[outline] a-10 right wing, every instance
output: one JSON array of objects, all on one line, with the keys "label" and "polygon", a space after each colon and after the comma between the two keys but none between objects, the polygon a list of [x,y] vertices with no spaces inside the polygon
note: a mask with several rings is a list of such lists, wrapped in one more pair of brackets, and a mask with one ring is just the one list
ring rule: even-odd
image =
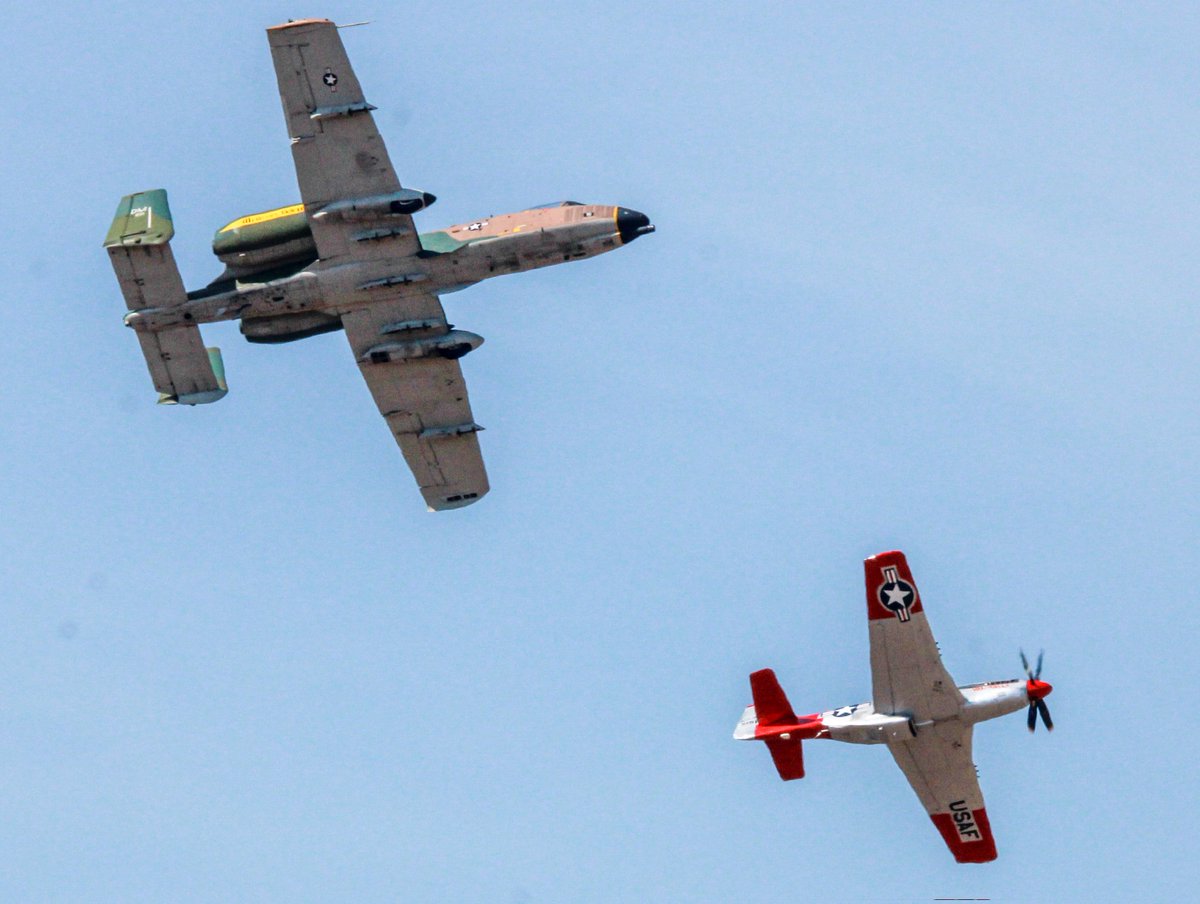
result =
[{"label": "a-10 right wing", "polygon": [[439,298],[429,293],[415,293],[374,301],[369,307],[342,314],[342,323],[359,367],[376,402],[415,477],[430,511],[463,507],[477,501],[489,491],[489,485],[476,433],[481,429],[474,421],[458,357],[483,341],[479,336],[448,328]]}]

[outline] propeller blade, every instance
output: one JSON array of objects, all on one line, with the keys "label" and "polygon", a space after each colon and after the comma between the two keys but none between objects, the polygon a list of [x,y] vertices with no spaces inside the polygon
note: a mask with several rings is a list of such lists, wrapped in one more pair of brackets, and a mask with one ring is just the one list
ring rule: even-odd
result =
[{"label": "propeller blade", "polygon": [[1044,650],[1039,652],[1039,653],[1035,670],[1033,676],[1035,680],[1039,679],[1042,669]]},{"label": "propeller blade", "polygon": [[1041,716],[1047,730],[1052,731],[1054,726],[1047,706],[1043,700],[1039,699],[1036,702],[1037,709]]},{"label": "propeller blade", "polygon": [[1037,713],[1036,702],[1031,702],[1029,706],[1027,724],[1028,729],[1031,733],[1035,731],[1037,718]]},{"label": "propeller blade", "polygon": [[1023,650],[1020,650],[1020,656],[1022,664],[1028,678],[1032,678],[1031,671],[1027,660]]}]

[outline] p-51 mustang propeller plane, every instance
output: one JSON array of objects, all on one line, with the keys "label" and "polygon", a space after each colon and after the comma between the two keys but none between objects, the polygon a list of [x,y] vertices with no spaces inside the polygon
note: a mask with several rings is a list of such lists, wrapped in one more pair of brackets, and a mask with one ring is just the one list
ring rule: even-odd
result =
[{"label": "p-51 mustang propeller plane", "polygon": [[996,859],[996,848],[972,758],[972,733],[974,724],[1028,707],[1028,729],[1033,732],[1039,713],[1047,729],[1054,728],[1044,698],[1052,691],[1051,685],[1040,680],[1042,656],[1033,671],[1021,653],[1027,680],[1014,679],[957,687],[943,665],[924,613],[922,602],[905,558],[901,552],[891,550],[864,560],[873,691],[873,702],[797,717],[772,670],[764,669],[749,675],[754,703],[746,709],[733,734],[736,740],[764,740],[783,781],[803,778],[802,740],[824,738],[860,744],[886,744],[957,861],[984,862]]},{"label": "p-51 mustang propeller plane", "polygon": [[267,31],[303,203],[236,219],[217,232],[212,249],[227,268],[210,286],[187,292],[169,247],[174,231],[164,189],[141,192],[122,198],[105,242],[130,312],[124,322],[136,331],[161,403],[192,405],[216,401],[227,393],[220,350],[203,346],[198,324],[240,318],[242,334],[251,342],[278,343],[344,328],[357,363],[431,510],[455,509],[478,501],[489,489],[459,358],[482,344],[481,336],[448,325],[439,296],[496,276],[594,256],[624,245],[654,229],[644,214],[622,207],[562,202],[418,234],[411,216],[436,201],[431,193],[401,187],[334,23],[323,19],[305,19],[271,27]]}]

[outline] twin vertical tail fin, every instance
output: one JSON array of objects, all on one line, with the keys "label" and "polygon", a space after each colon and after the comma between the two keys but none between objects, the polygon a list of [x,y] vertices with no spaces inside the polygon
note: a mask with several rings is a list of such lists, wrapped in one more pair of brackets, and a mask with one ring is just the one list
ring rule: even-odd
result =
[{"label": "twin vertical tail fin", "polygon": [[819,723],[815,724],[810,719],[802,722],[795,714],[773,671],[768,668],[750,674],[751,691],[754,703],[746,709],[734,733],[734,738],[741,740],[763,740],[771,755],[781,779],[786,781],[803,778],[805,774],[801,741],[802,737],[815,737],[814,729],[819,730]]},{"label": "twin vertical tail fin", "polygon": [[[125,196],[120,202],[104,243],[130,311],[165,310],[182,306],[188,298],[169,244],[174,232],[165,190],[156,189]],[[181,323],[157,329],[142,326],[146,321],[140,318],[130,324],[134,326],[161,404],[198,404],[216,401],[227,393],[220,349],[204,347],[198,326],[192,323]]]}]

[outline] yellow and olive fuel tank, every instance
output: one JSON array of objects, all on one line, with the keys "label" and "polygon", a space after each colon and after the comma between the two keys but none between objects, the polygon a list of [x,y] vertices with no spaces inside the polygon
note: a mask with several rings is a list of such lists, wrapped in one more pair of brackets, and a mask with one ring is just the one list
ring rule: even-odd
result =
[{"label": "yellow and olive fuel tank", "polygon": [[231,276],[240,276],[283,265],[317,258],[317,251],[302,203],[240,217],[217,230],[213,240],[213,252],[227,267]]}]

